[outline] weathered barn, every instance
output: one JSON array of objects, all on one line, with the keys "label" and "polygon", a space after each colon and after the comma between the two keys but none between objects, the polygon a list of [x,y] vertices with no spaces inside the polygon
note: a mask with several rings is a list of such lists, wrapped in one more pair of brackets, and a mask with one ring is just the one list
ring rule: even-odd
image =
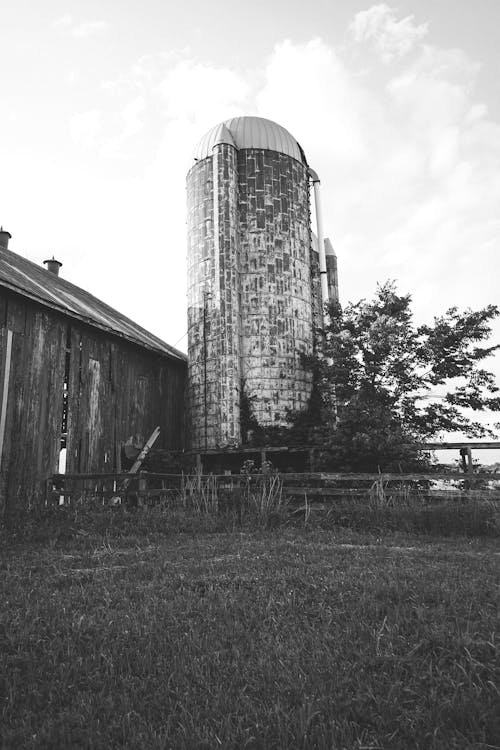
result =
[{"label": "weathered barn", "polygon": [[8,250],[9,233],[0,230],[0,517],[28,507],[43,491],[45,478],[58,471],[60,450],[66,448],[66,472],[113,472],[120,469],[120,449],[130,436],[140,435],[146,440],[157,425],[162,429],[157,447],[179,450],[183,447],[184,403],[186,364],[185,356],[87,292],[58,276],[59,263],[50,260],[46,269]]}]

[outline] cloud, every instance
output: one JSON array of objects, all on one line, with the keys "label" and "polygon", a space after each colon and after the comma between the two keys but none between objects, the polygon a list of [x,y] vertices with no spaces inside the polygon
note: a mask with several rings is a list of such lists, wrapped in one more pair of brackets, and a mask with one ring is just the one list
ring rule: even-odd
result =
[{"label": "cloud", "polygon": [[105,32],[108,28],[108,23],[103,20],[97,20],[95,21],[90,21],[84,22],[73,27],[71,31],[72,35],[77,38],[82,38],[91,36]]},{"label": "cloud", "polygon": [[[115,260],[104,248],[119,246],[123,265],[135,266],[137,247],[141,247],[141,263],[156,270],[148,275],[148,301],[128,314],[170,342],[178,340],[185,333],[185,178],[196,143],[211,126],[229,117],[251,113],[278,121],[299,140],[311,165],[321,176],[326,229],[338,253],[341,296],[344,301],[372,295],[377,282],[396,277],[401,291],[413,293],[417,318],[424,319],[452,305],[479,307],[497,298],[498,210],[500,203],[500,126],[475,94],[479,65],[460,49],[442,49],[423,41],[423,27],[390,12],[393,23],[374,25],[351,43],[361,52],[371,49],[382,28],[398,28],[373,66],[376,76],[360,75],[349,49],[336,49],[317,37],[303,44],[285,40],[276,45],[265,62],[252,70],[236,70],[197,59],[188,50],[145,56],[115,81],[106,81],[106,109],[78,114],[71,123],[72,138],[100,154],[120,158],[116,182],[104,184],[90,209],[101,229],[102,289],[96,292],[127,313],[119,297],[121,289],[109,290],[106,284]],[[388,48],[394,55],[391,67],[384,63]]]},{"label": "cloud", "polygon": [[[147,328],[172,343],[184,336],[187,327],[185,289],[186,269],[185,182],[196,144],[206,131],[222,119],[247,112],[252,98],[255,77],[198,60],[186,50],[172,53],[142,57],[129,71],[122,71],[116,81],[107,80],[103,86],[106,93],[106,107],[77,115],[72,121],[72,135],[77,142],[92,149],[102,166],[100,183],[86,189],[82,186],[86,214],[92,217],[92,226],[99,229],[96,236],[83,227],[79,240],[85,246],[99,247],[100,273],[92,277],[91,291]],[[109,279],[116,276],[118,250],[120,267],[129,269],[138,285],[131,291],[119,284],[109,285]],[[76,277],[86,273],[82,256]]]},{"label": "cloud", "polygon": [[[283,124],[291,131],[307,151],[306,134],[313,132],[316,151],[328,155],[339,164],[352,164],[364,159],[367,144],[364,122],[368,115],[373,117],[378,105],[356,82],[355,78],[334,49],[317,38],[305,44],[296,44],[286,41],[276,46],[266,65],[264,77],[256,98],[259,113]],[[298,91],[303,92],[301,106],[298,106]]]},{"label": "cloud", "polygon": [[72,24],[72,16],[69,14],[64,14],[64,15],[54,20],[52,24],[53,28],[59,28],[64,29],[69,28]]},{"label": "cloud", "polygon": [[167,71],[155,89],[161,95],[164,114],[169,119],[180,118],[193,122],[202,121],[215,124],[242,111],[249,98],[250,86],[245,77],[241,74],[222,67],[217,67],[189,60],[181,60]]},{"label": "cloud", "polygon": [[353,35],[355,41],[359,43],[370,42],[378,53],[385,64],[396,58],[400,58],[410,52],[418,41],[428,34],[428,24],[415,25],[413,14],[397,21],[395,10],[383,3],[373,6],[365,11],[358,12],[350,26],[350,30]]},{"label": "cloud", "polygon": [[122,126],[121,132],[116,136],[109,139],[103,144],[102,151],[103,155],[116,158],[127,158],[126,150],[124,150],[130,138],[140,133],[143,128],[143,121],[142,116],[146,108],[146,103],[143,96],[137,96],[126,105],[120,114],[120,118]]},{"label": "cloud", "polygon": [[70,119],[69,126],[71,137],[76,143],[90,149],[95,144],[97,137],[101,129],[101,114],[97,109],[93,109],[86,112],[81,113],[74,116]]},{"label": "cloud", "polygon": [[108,29],[109,25],[106,21],[102,20],[85,21],[77,24],[69,13],[64,15],[54,20],[52,24],[53,27],[67,32],[76,38],[83,38],[99,34],[104,32]]},{"label": "cloud", "polygon": [[[288,42],[277,45],[267,64],[264,79],[257,96],[259,114],[283,123],[301,143],[309,162],[322,178],[323,202],[326,225],[338,252],[341,293],[344,300],[372,294],[376,282],[396,277],[404,291],[413,291],[418,315],[424,317],[454,304],[480,306],[497,298],[495,274],[490,271],[498,265],[494,253],[498,245],[498,206],[500,202],[500,124],[489,119],[487,108],[475,99],[475,85],[480,66],[460,49],[444,50],[423,43],[410,60],[404,56],[395,61],[396,69],[381,66],[375,81],[359,74],[342,53],[318,39],[302,45]],[[297,91],[305,92],[306,106],[297,106]],[[372,44],[372,34],[367,34],[358,44]],[[471,266],[474,270],[475,285],[470,283]]]}]

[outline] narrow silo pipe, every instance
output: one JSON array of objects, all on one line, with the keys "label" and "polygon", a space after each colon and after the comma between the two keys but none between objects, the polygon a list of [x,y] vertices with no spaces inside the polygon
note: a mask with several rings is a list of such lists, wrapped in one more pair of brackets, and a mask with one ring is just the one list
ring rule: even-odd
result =
[{"label": "narrow silo pipe", "polygon": [[[322,217],[320,187],[320,181],[319,177],[315,171],[309,168],[309,173],[313,184],[315,203],[318,245],[322,303],[322,315],[323,325],[326,326],[327,320],[327,315],[325,305],[329,303],[330,299],[329,292],[325,242]],[[338,417],[335,383],[331,383],[326,392],[326,402],[330,407],[333,418],[333,425],[337,425]],[[326,358],[328,366],[332,364],[332,358]]]},{"label": "narrow silo pipe", "polygon": [[319,175],[313,170],[309,168],[309,173],[313,184],[316,216],[316,222],[318,242],[319,262],[321,286],[321,292],[323,307],[322,313],[324,320],[325,316],[324,305],[329,302],[329,295],[327,271],[325,247],[321,202],[320,183]]}]

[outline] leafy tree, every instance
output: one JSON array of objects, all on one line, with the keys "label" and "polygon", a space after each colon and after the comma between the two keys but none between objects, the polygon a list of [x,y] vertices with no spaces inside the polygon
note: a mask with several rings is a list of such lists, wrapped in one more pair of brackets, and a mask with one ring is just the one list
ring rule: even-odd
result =
[{"label": "leafy tree", "polygon": [[437,436],[441,432],[462,432],[471,437],[492,436],[492,430],[469,416],[466,411],[500,411],[500,400],[493,374],[482,367],[482,361],[500,347],[481,345],[491,334],[490,322],[500,314],[496,306],[490,305],[479,311],[450,309],[431,325],[414,326],[412,318],[410,295],[398,295],[393,281],[378,287],[373,300],[349,304],[343,309],[338,305],[330,305],[328,320],[315,356],[308,358],[308,364],[314,374],[315,390],[307,413],[292,416],[292,433],[296,438],[326,445],[332,465],[341,470],[392,470],[422,467],[429,458],[419,449],[419,443]]}]

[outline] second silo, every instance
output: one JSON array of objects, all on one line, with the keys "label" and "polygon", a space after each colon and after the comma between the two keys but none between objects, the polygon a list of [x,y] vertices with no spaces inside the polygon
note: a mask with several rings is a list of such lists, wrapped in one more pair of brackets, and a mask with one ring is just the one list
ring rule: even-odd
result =
[{"label": "second silo", "polygon": [[188,338],[190,435],[192,448],[203,449],[241,445],[246,438],[240,416],[242,397],[250,405],[255,419],[264,427],[286,425],[287,411],[304,409],[311,392],[311,376],[301,365],[301,353],[312,352],[314,320],[321,310],[318,254],[313,250],[310,220],[310,179],[315,180],[300,146],[287,130],[272,121],[255,117],[240,117],[228,120],[211,129],[201,140],[194,153],[194,164],[187,177],[188,223]]}]

